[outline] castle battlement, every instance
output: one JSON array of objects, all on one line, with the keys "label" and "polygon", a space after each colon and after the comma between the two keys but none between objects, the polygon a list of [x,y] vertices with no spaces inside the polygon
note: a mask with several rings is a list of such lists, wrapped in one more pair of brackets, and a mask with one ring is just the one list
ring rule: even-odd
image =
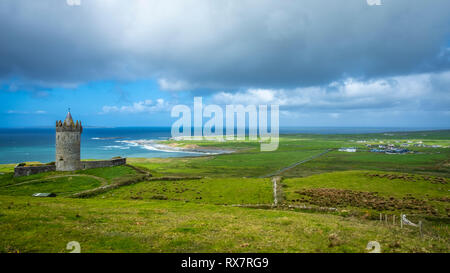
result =
[{"label": "castle battlement", "polygon": [[58,120],[60,121],[56,121],[56,132],[62,132],[66,131],[73,132],[78,132],[82,133],[83,128],[81,122],[81,121],[76,120],[78,121],[74,122],[70,113],[69,111],[68,113],[65,120],[64,121]]},{"label": "castle battlement", "polygon": [[83,128],[80,121],[79,123],[77,120],[76,124],[66,125],[65,123],[61,123],[61,121],[57,121],[56,124],[56,131],[59,132],[67,131],[78,132],[82,133]]}]

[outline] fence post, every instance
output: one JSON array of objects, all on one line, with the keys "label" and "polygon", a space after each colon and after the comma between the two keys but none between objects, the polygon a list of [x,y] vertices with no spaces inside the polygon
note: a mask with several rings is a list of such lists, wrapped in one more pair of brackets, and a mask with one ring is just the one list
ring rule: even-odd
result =
[{"label": "fence post", "polygon": [[395,225],[395,213],[393,216],[393,225]]},{"label": "fence post", "polygon": [[420,236],[423,237],[422,222],[423,221],[419,221]]},{"label": "fence post", "polygon": [[402,229],[403,227],[403,221],[402,214],[400,214],[400,223]]}]

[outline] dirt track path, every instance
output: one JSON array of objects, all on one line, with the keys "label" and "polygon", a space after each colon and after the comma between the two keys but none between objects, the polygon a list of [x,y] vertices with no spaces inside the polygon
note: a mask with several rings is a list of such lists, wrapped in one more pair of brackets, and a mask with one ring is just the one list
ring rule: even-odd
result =
[{"label": "dirt track path", "polygon": [[279,188],[280,185],[279,184],[281,180],[281,177],[277,176],[273,177],[272,176],[273,188],[273,192],[274,200],[273,205],[276,206],[278,205],[278,197],[281,193],[278,188]]},{"label": "dirt track path", "polygon": [[275,176],[279,175],[284,172],[297,166],[301,164],[305,163],[321,156],[331,151],[330,149],[327,150],[319,154],[313,156],[309,158],[295,163],[277,171],[273,173],[259,177],[262,178],[266,178]]},{"label": "dirt track path", "polygon": [[68,174],[66,175],[58,175],[52,176],[36,179],[31,180],[23,182],[10,185],[4,186],[1,188],[13,187],[11,186],[16,186],[33,183],[43,181],[41,180],[46,180],[58,178],[67,177],[87,177],[95,179],[101,182],[101,186],[108,184],[108,181],[106,179],[92,175],[82,174]]}]

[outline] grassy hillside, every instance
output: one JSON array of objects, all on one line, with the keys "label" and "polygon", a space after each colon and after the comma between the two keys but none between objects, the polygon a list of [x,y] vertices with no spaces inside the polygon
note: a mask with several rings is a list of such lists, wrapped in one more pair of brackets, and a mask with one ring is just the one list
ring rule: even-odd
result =
[{"label": "grassy hillside", "polygon": [[250,209],[167,201],[85,200],[63,198],[47,199],[36,199],[1,196],[0,207],[2,212],[0,217],[1,251],[8,252],[66,252],[65,248],[67,243],[74,240],[80,242],[82,252],[278,252],[364,252],[368,242],[375,240],[380,243],[383,252],[448,252],[448,246],[444,240],[423,240],[419,238],[416,230],[395,228],[371,221],[325,214],[315,214],[287,211]]},{"label": "grassy hillside", "polygon": [[443,151],[439,153],[436,151],[426,154],[407,154],[393,155],[367,152],[363,151],[355,153],[349,153],[334,151],[327,154],[313,161],[308,162],[289,171],[283,174],[287,177],[296,177],[339,170],[368,170],[395,171],[450,177],[450,163],[449,165],[450,154],[448,149],[438,149]]},{"label": "grassy hillside", "polygon": [[89,177],[84,177],[70,176],[68,177],[64,177],[52,178],[44,179],[32,182],[0,188],[0,195],[10,195],[31,196],[33,193],[42,192],[46,193],[49,192],[64,196],[81,191],[86,190],[100,186],[101,182],[96,179]]},{"label": "grassy hillside", "polygon": [[273,172],[283,167],[308,158],[323,151],[324,150],[301,150],[279,151],[267,153],[262,153],[258,151],[248,151],[222,155],[218,156],[211,156],[191,158],[176,158],[154,159],[130,159],[129,162],[134,165],[144,167],[150,169],[160,175],[198,175],[216,177],[256,177]]},{"label": "grassy hillside", "polygon": [[445,178],[416,175],[410,175],[402,173],[393,173],[366,171],[348,171],[344,172],[335,172],[309,176],[304,178],[294,178],[282,180],[282,188],[286,203],[294,206],[330,207],[337,208],[342,215],[351,215],[367,219],[379,220],[380,214],[387,215],[390,222],[394,222],[396,216],[398,226],[400,214],[407,214],[409,219],[415,222],[422,221],[429,233],[436,237],[442,236],[448,238],[449,233],[450,215],[449,193],[450,189],[449,180]]},{"label": "grassy hillside", "polygon": [[198,180],[170,181],[150,181],[122,187],[97,197],[102,198],[145,200],[173,200],[177,201],[190,202],[214,204],[271,204],[273,200],[272,184],[269,179],[243,179],[229,178],[225,179],[221,178],[216,179],[209,178]]},{"label": "grassy hillside", "polygon": [[[13,165],[0,165],[0,252],[64,252],[68,241],[79,241],[83,252],[360,252],[364,252],[368,241],[379,241],[383,252],[449,252],[450,207],[449,203],[450,155],[450,131],[352,135],[312,135],[302,134],[281,136],[279,150],[272,152],[260,152],[258,142],[177,141],[176,146],[211,147],[215,149],[234,149],[235,153],[200,157],[154,159],[136,158],[127,159],[130,165],[69,172],[52,172],[23,177],[13,177]],[[411,153],[396,155],[370,152],[368,145],[382,145],[386,144],[407,145]],[[423,238],[416,227],[400,228],[398,220],[400,213],[406,213],[411,221],[423,223]],[[52,192],[57,194],[57,198],[42,198],[30,197],[34,192]],[[278,205],[274,206],[274,189],[272,175],[279,176],[276,189]],[[357,153],[338,152],[340,147],[358,147]],[[379,220],[380,213],[389,220]]]}]

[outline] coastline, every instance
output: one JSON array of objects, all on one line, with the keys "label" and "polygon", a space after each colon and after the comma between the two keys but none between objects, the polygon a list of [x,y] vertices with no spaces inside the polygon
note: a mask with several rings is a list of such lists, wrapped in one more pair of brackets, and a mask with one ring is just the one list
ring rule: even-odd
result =
[{"label": "coastline", "polygon": [[[222,145],[221,140],[208,140],[201,142],[189,141],[197,139],[177,137],[171,138],[170,133],[160,128],[149,128],[145,127],[133,128],[125,128],[91,129],[83,132],[81,142],[82,148],[81,159],[108,159],[115,156],[145,158],[190,157],[232,153],[241,150],[233,145],[226,144]],[[0,135],[0,164],[16,164],[22,162],[50,162],[55,161],[55,134],[54,129],[4,129]],[[370,133],[353,134],[349,135],[337,134],[336,137],[341,138],[351,137],[356,142],[346,144],[341,147],[352,147],[360,141],[369,141],[373,139],[387,138],[402,141],[406,134],[411,141],[427,139],[424,145],[430,146],[437,145],[448,148],[448,142],[434,141],[426,136],[430,134],[445,136],[449,130],[417,131],[412,132]],[[327,134],[313,134],[296,130],[297,133],[281,132],[280,137],[290,137],[297,134],[304,138],[327,138]]]},{"label": "coastline", "polygon": [[170,139],[170,141],[175,141],[177,142],[165,143],[168,140],[155,140],[142,139],[138,140],[127,140],[115,141],[120,143],[124,143],[131,146],[138,146],[144,149],[152,151],[157,151],[169,153],[178,153],[195,154],[198,156],[205,155],[209,155],[226,154],[235,152],[235,150],[219,148],[220,147],[206,146],[202,146],[195,144],[189,144],[178,142],[179,140]]},{"label": "coastline", "polygon": [[[209,155],[227,154],[236,152],[236,150],[219,148],[220,147],[208,146],[200,146],[196,144],[189,144],[177,142],[169,143],[168,144],[162,143],[165,141],[157,141],[158,144],[162,146],[166,147],[166,149],[172,149],[175,151],[180,152],[193,153]],[[178,141],[176,140],[171,140],[174,141]]]}]

